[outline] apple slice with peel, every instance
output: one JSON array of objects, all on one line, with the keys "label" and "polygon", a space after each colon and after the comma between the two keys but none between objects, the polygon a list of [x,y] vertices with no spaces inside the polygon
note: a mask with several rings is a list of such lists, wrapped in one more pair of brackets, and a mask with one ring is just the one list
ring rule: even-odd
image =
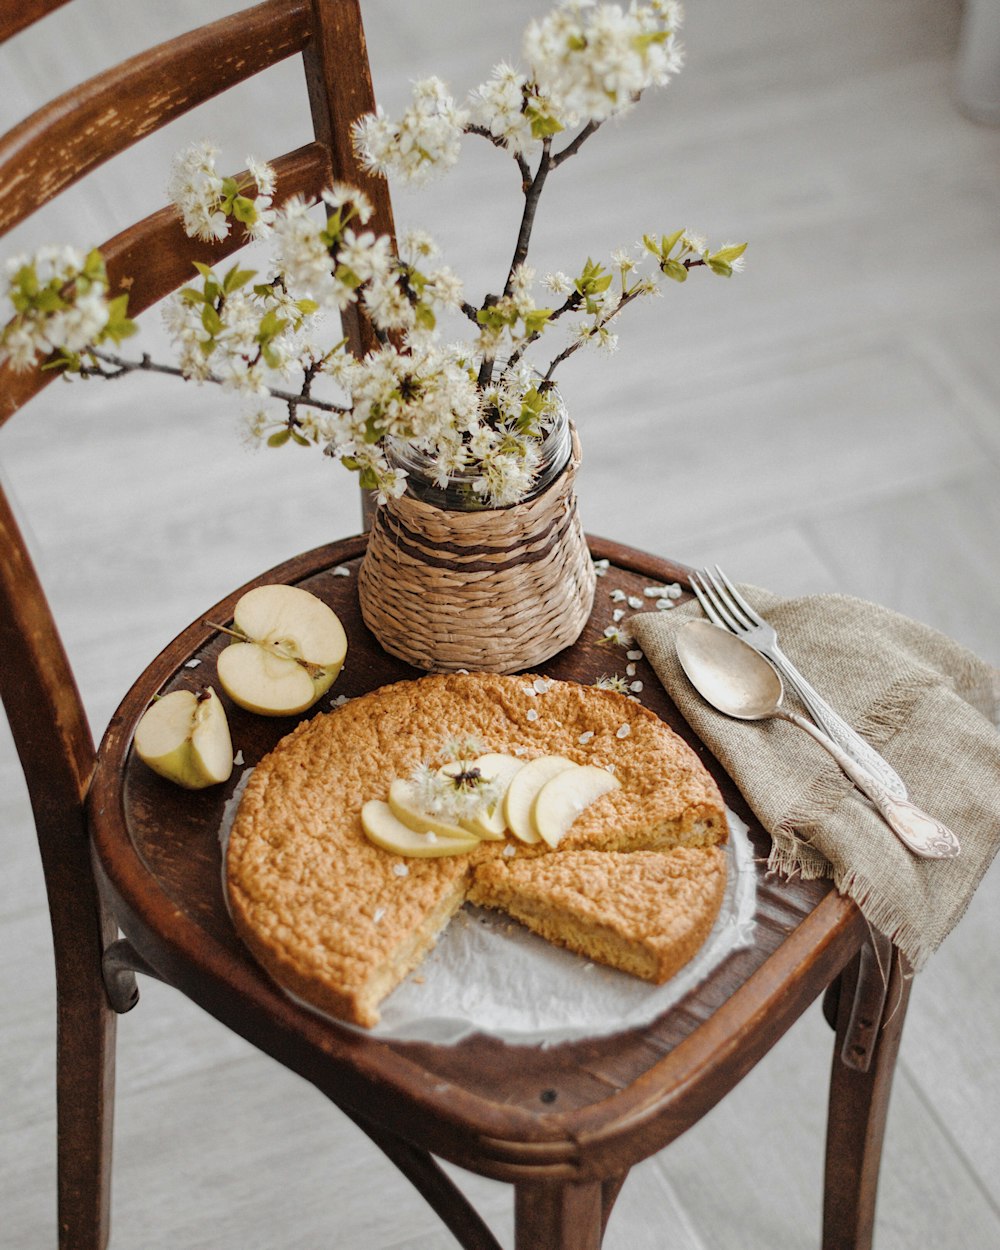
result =
[{"label": "apple slice with peel", "polygon": [[394,816],[403,824],[413,831],[420,834],[431,832],[443,838],[453,838],[462,841],[467,841],[471,835],[469,831],[424,810],[417,797],[416,790],[412,782],[402,778],[396,778],[390,784],[388,804]]},{"label": "apple slice with peel", "polygon": [[[482,777],[492,783],[497,796],[490,805],[485,805],[471,816],[461,818],[460,826],[484,840],[496,841],[503,840],[507,826],[504,811],[504,799],[512,777],[524,767],[524,761],[512,755],[499,753],[488,753],[471,761],[471,767],[478,770]],[[456,761],[445,765],[441,771],[448,775],[455,776],[463,764]]]},{"label": "apple slice with peel", "polygon": [[213,689],[208,687],[198,693],[188,690],[173,691],[156,700],[142,716],[135,731],[134,744],[137,755],[157,774],[187,789],[199,789],[228,780],[233,770],[233,749],[225,708]]},{"label": "apple slice with peel", "polygon": [[220,684],[233,701],[249,711],[271,716],[292,715],[306,710],[329,689],[341,670],[347,651],[347,639],[340,620],[330,607],[308,591],[285,584],[269,584],[252,589],[239,599],[234,609],[233,641],[219,656],[217,667]]},{"label": "apple slice with peel", "polygon": [[396,816],[388,804],[381,800],[370,800],[363,805],[361,812],[361,822],[364,833],[371,842],[382,849],[398,855],[423,858],[440,857],[467,853],[479,846],[481,840],[466,832],[460,837],[438,837],[433,831],[419,832],[402,823]]},{"label": "apple slice with peel", "polygon": [[580,814],[601,796],[620,787],[621,782],[605,769],[592,765],[582,765],[558,774],[544,784],[538,792],[532,811],[532,820],[539,835],[550,847],[555,848]]},{"label": "apple slice with peel", "polygon": [[537,843],[541,838],[532,818],[532,811],[536,798],[542,787],[562,772],[581,767],[560,755],[544,755],[528,761],[512,778],[504,799],[504,816],[507,826],[518,839],[526,843]]}]

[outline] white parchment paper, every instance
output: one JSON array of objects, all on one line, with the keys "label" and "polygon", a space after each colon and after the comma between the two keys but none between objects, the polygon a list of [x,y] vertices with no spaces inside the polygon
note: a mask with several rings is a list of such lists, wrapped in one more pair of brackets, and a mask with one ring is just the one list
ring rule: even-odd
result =
[{"label": "white parchment paper", "polygon": [[[545,1044],[608,1035],[648,1023],[675,1004],[734,952],[752,944],[756,903],[754,854],[747,827],[732,811],[727,811],[729,827],[727,887],[719,916],[709,938],[694,959],[666,984],[657,987],[630,975],[592,963],[551,944],[500,913],[466,906],[453,918],[428,956],[382,1003],[380,1024],[365,1034],[402,1040],[452,1044],[475,1032],[486,1033],[513,1044]],[[220,835],[224,847],[248,772],[226,807]]]}]

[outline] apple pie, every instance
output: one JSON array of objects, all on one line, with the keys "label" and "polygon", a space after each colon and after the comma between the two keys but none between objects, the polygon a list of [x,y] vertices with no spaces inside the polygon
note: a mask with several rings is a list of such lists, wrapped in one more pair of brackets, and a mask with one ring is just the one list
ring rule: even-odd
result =
[{"label": "apple pie", "polygon": [[[465,899],[506,911],[544,936],[590,958],[660,983],[691,958],[707,936],[721,905],[725,881],[726,812],[717,787],[693,751],[652,712],[617,692],[530,676],[449,674],[387,686],[304,722],[257,765],[248,781],[227,844],[225,871],[232,917],[242,939],[278,984],[325,1013],[369,1028],[378,1022],[380,1001],[419,963]],[[445,762],[447,741],[472,736],[486,749],[529,760],[551,754],[611,771],[620,785],[597,797],[576,819],[557,846],[483,839],[468,853],[417,859],[393,854],[367,840],[360,813],[369,800],[384,800],[394,778],[410,776],[421,764]]]}]

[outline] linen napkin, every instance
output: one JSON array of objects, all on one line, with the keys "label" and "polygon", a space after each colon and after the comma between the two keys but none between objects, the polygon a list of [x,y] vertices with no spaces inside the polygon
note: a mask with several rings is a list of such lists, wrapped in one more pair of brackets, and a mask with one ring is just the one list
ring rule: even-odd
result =
[{"label": "linen napkin", "polygon": [[[825,751],[801,730],[783,721],[741,722],[717,713],[693,689],[677,660],[674,637],[686,621],[704,616],[696,600],[668,612],[648,612],[629,618],[628,626],[685,719],[723,765],[773,840],[768,868],[783,874],[833,878],[836,888],[854,900],[873,927],[891,938],[917,971],[961,917],[1000,844],[1000,732],[996,731],[1000,672],[937,631],[873,603],[835,594],[785,600],[747,585],[742,593],[778,631],[781,649],[836,710],[887,759],[906,783],[911,800],[950,827],[962,843],[959,857],[946,861],[920,860],[909,852]],[[786,685],[785,706],[802,710]]]}]

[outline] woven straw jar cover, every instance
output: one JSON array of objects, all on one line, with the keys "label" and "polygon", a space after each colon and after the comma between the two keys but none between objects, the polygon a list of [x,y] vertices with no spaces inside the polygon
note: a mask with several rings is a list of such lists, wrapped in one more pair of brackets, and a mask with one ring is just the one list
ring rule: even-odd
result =
[{"label": "woven straw jar cover", "polygon": [[577,640],[591,612],[596,578],[577,509],[574,485],[580,447],[574,431],[572,454],[565,470],[539,496],[510,507],[470,512],[445,510],[405,495],[375,509],[367,551],[358,574],[362,616],[385,650],[422,670],[511,672],[535,666]]}]

